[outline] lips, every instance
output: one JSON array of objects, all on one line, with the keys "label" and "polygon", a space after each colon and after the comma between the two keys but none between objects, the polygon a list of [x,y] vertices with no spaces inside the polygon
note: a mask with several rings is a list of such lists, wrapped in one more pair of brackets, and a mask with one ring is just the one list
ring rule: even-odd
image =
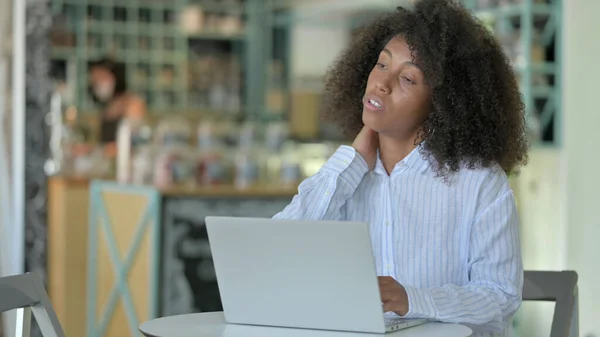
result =
[{"label": "lips", "polygon": [[366,108],[373,111],[382,111],[384,110],[384,106],[382,101],[378,96],[371,94],[365,96],[363,104],[364,104],[365,108]]}]

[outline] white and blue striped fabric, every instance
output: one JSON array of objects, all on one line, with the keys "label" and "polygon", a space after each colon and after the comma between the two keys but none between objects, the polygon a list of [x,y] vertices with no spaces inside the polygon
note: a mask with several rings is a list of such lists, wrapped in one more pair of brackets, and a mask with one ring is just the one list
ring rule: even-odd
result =
[{"label": "white and blue striped fabric", "polygon": [[505,174],[500,167],[471,169],[464,168],[452,175],[447,182],[436,176],[430,163],[419,151],[419,146],[396,165],[392,173],[388,176],[379,158],[374,169],[369,171],[366,162],[351,146],[341,146],[317,174],[302,182],[291,204],[273,217],[280,219],[329,220],[361,221],[369,223],[378,276],[391,276],[406,288],[409,300],[408,318],[424,318],[467,325],[473,329],[476,336],[513,336],[512,318],[521,303],[523,272],[519,234],[519,222],[513,194]]}]

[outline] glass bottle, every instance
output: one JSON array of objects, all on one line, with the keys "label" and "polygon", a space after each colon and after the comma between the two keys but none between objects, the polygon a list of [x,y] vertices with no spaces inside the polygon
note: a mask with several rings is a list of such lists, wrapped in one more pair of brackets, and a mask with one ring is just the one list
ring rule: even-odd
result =
[{"label": "glass bottle", "polygon": [[279,176],[279,185],[285,188],[294,188],[298,186],[303,178],[301,172],[301,157],[294,143],[290,143],[282,148],[281,153],[281,160]]},{"label": "glass bottle", "polygon": [[234,161],[235,168],[234,185],[238,189],[246,189],[258,183],[260,171],[259,168],[259,160],[257,160],[257,155],[255,147],[243,147],[238,149],[237,153],[235,154]]},{"label": "glass bottle", "polygon": [[116,140],[117,151],[116,160],[116,173],[117,181],[121,183],[130,183],[132,180],[132,163],[133,157],[137,150],[141,146],[150,145],[152,138],[152,130],[148,123],[143,119],[123,118],[119,124]]},{"label": "glass bottle", "polygon": [[262,168],[261,181],[268,185],[278,185],[279,183],[282,163],[281,152],[284,144],[288,138],[289,134],[289,128],[287,123],[278,123],[269,124],[265,132],[265,138],[264,145],[265,149],[263,158],[260,158],[262,163],[261,168]]},{"label": "glass bottle", "polygon": [[198,152],[196,168],[196,182],[198,185],[207,186],[223,184],[229,182],[230,168],[229,151],[227,145],[227,139],[231,130],[229,123],[221,122],[206,121],[201,123],[198,129]]},{"label": "glass bottle", "polygon": [[153,183],[154,171],[154,152],[152,147],[148,145],[144,145],[139,148],[135,154],[133,159],[132,166],[132,183],[140,185],[147,185]]}]

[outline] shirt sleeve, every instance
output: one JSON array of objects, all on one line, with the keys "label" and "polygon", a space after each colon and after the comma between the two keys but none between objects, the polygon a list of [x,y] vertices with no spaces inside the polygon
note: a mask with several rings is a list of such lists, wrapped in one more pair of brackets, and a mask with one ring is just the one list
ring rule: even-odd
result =
[{"label": "shirt sleeve", "polygon": [[405,286],[409,302],[409,310],[405,318],[428,318],[445,322],[465,324],[480,332],[502,332],[506,323],[520,306],[522,299],[523,273],[519,233],[519,221],[512,191],[510,189],[501,195],[476,218],[471,229],[470,242],[469,266],[470,278],[468,284],[461,286],[450,284],[439,287],[421,289]]},{"label": "shirt sleeve", "polygon": [[361,155],[352,147],[344,145],[338,148],[335,152],[315,175],[306,179],[299,185],[297,193],[290,204],[273,217],[277,219],[310,220],[344,220],[344,207],[347,201],[351,197],[369,169],[367,164]]}]

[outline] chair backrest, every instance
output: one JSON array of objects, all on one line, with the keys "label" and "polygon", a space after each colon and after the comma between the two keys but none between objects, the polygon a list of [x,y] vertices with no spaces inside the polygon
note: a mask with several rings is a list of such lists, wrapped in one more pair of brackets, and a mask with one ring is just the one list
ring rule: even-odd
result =
[{"label": "chair backrest", "polygon": [[44,337],[64,337],[64,332],[53,309],[40,277],[36,274],[29,273],[25,274],[0,278],[0,312],[17,309],[17,325],[16,330],[18,336],[24,336],[28,337],[30,326],[30,317],[32,312]]},{"label": "chair backrest", "polygon": [[525,271],[524,276],[523,301],[551,301],[555,302],[554,316],[553,317],[550,337],[574,337],[579,336],[578,311],[578,290],[577,286],[578,276],[575,271]]}]

